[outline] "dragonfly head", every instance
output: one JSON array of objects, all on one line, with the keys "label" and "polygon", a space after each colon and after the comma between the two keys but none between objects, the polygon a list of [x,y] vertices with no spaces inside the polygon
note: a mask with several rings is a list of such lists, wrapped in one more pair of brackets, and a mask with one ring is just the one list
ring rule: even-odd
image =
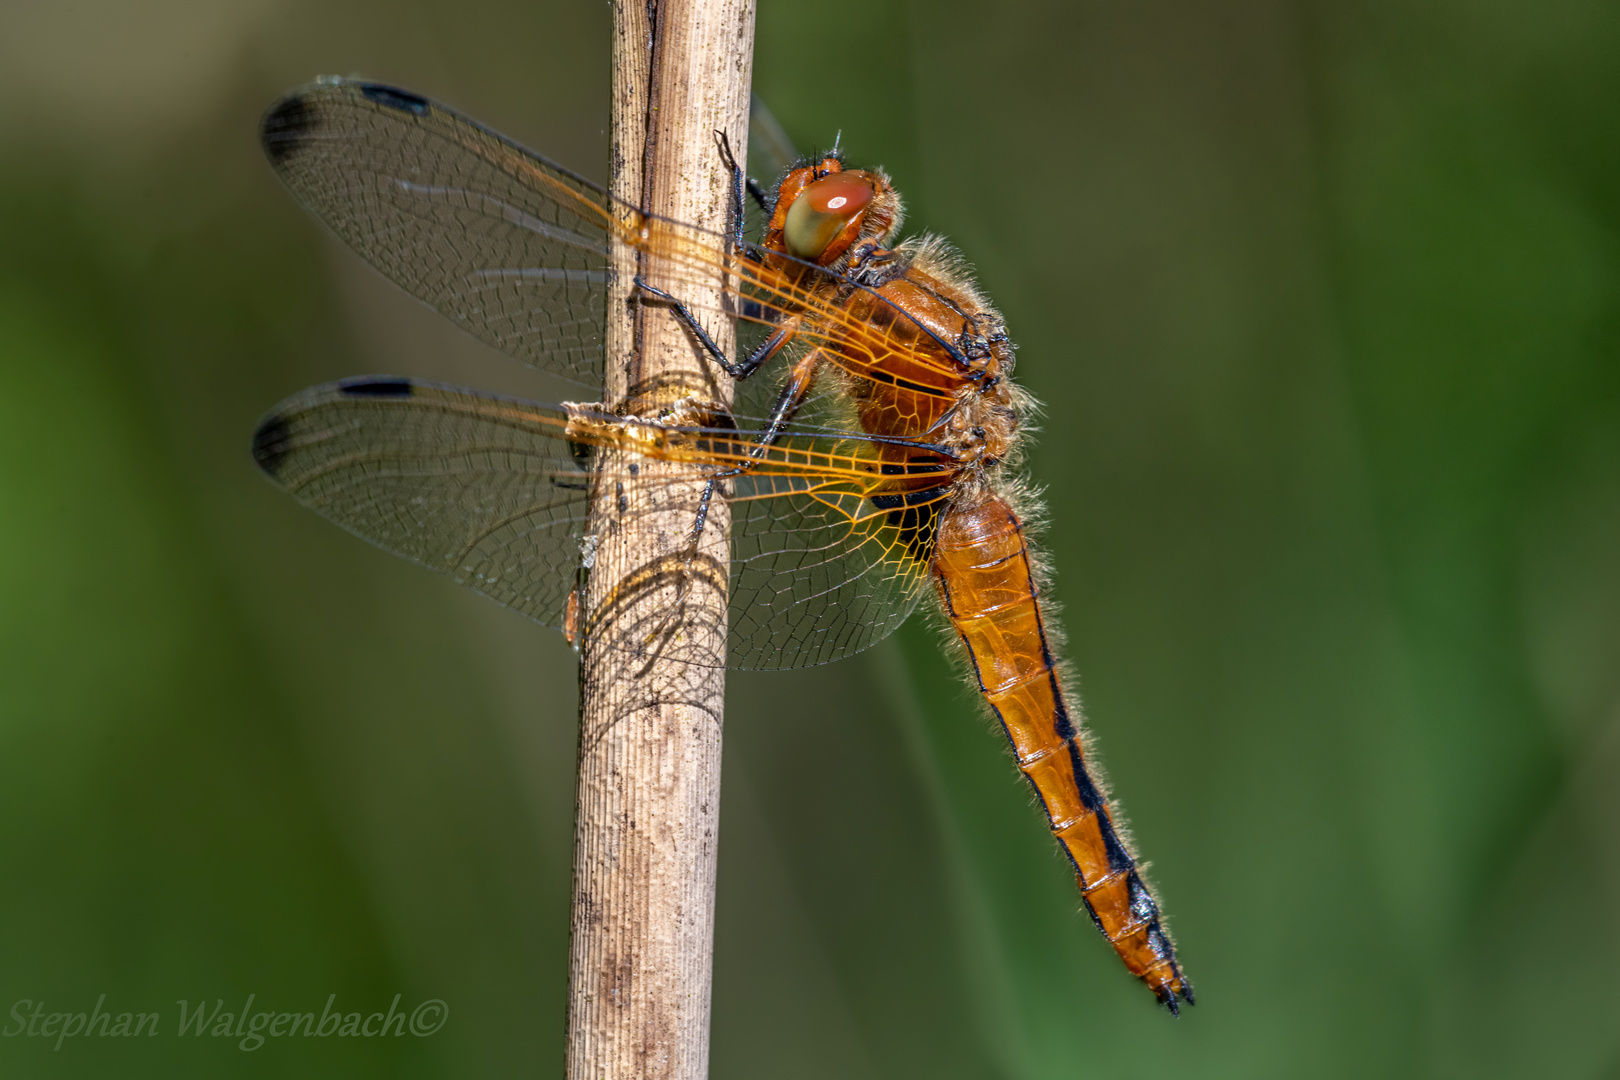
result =
[{"label": "dragonfly head", "polygon": [[831,155],[814,164],[791,170],[781,181],[764,246],[823,267],[835,268],[858,242],[869,241],[881,244],[898,228],[901,214],[900,202],[887,177],[882,172],[845,169],[840,159]]}]

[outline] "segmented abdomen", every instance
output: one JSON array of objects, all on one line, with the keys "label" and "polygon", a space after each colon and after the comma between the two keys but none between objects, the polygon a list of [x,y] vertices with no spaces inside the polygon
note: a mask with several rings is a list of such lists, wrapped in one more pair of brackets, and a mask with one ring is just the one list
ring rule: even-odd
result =
[{"label": "segmented abdomen", "polygon": [[1178,994],[1191,1004],[1194,995],[1176,960],[1173,947],[1161,924],[1158,905],[1136,871],[1136,863],[1113,826],[1106,798],[1088,771],[1078,731],[1068,709],[1043,622],[1021,521],[1004,500],[992,499],[974,507],[947,509],[941,520],[931,567],[947,614],[968,651],[981,690],[1013,746],[1019,767],[1043,801],[1050,827],[1073,862],[1086,906],[1129,970],[1143,980],[1176,1013]]}]

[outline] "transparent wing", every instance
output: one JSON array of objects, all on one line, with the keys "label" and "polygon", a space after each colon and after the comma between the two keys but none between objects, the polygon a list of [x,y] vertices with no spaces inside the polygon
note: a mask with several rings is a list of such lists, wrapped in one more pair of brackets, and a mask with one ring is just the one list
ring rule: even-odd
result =
[{"label": "transparent wing", "polygon": [[[598,449],[612,447],[673,464],[666,482],[706,478],[727,467],[751,462],[751,472],[729,480],[733,523],[729,666],[756,668],[800,667],[827,662],[867,648],[903,622],[927,586],[926,564],[950,475],[937,453],[919,443],[914,450],[850,435],[790,435],[761,455],[754,450],[755,433],[728,428],[666,427],[590,411],[518,401],[404,379],[369,378],[312,388],[282,403],[263,420],[254,438],[254,457],[265,471],[307,505],[360,537],[449,576],[549,626],[564,627],[568,598],[590,553],[589,516],[592,486],[635,476],[633,459],[623,477],[606,474]],[[896,467],[897,448],[917,465]]]},{"label": "transparent wing", "polygon": [[295,92],[273,106],[262,121],[261,138],[268,158],[293,195],[373,266],[472,334],[524,362],[599,389],[608,267],[609,197],[596,185],[527,151],[470,120],[409,93],[375,84],[328,80]]},{"label": "transparent wing", "polygon": [[[801,156],[783,127],[758,93],[751,95],[747,164],[749,177],[759,185],[767,199],[774,199],[776,185],[789,169],[800,163]],[[745,234],[755,238],[763,235],[768,215],[753,197],[745,201]]]},{"label": "transparent wing", "polygon": [[801,155],[784,128],[762,98],[756,93],[750,97],[750,129],[749,158],[752,174],[758,179],[767,181],[776,179],[799,162]]},{"label": "transparent wing", "polygon": [[887,636],[910,615],[928,585],[926,568],[945,491],[940,487],[908,504],[904,494],[872,495],[840,481],[751,476],[734,481],[729,666],[744,669],[796,668],[830,662],[863,650]]},{"label": "transparent wing", "polygon": [[591,475],[561,441],[536,435],[566,426],[566,416],[554,410],[504,408],[508,403],[396,379],[367,379],[311,388],[277,405],[256,430],[252,451],[260,467],[307,506],[373,544],[449,576],[547,625],[562,628],[589,512]]}]

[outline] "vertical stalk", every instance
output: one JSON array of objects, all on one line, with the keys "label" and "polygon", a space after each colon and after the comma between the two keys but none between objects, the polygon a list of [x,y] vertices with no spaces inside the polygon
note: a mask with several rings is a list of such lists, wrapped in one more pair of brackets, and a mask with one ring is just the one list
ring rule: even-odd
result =
[{"label": "vertical stalk", "polygon": [[[700,1080],[707,1075],[729,553],[727,507],[717,499],[695,558],[686,550],[702,485],[671,484],[659,463],[643,462],[634,478],[608,459],[594,509],[595,557],[585,589],[567,1060],[569,1080]],[[625,203],[724,233],[728,223],[731,180],[714,145],[714,130],[726,132],[740,158],[745,153],[754,20],[754,0],[621,0],[614,4],[612,190]],[[648,416],[687,394],[727,402],[731,388],[665,308],[636,302],[631,281],[638,272],[713,311],[722,282],[660,282],[657,267],[620,248],[610,292],[605,402],[623,413]],[[732,328],[717,323],[709,328],[722,348],[734,347]]]}]

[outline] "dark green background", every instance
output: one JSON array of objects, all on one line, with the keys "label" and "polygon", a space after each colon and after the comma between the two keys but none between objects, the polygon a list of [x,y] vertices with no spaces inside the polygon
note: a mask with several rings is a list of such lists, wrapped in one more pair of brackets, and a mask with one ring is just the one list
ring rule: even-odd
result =
[{"label": "dark green background", "polygon": [[[1620,8],[1603,0],[1021,3],[760,1],[756,85],[801,145],[842,140],[853,159],[888,166],[920,227],[955,238],[1010,321],[1022,378],[1048,406],[1031,467],[1051,509],[1047,545],[1096,740],[1161,892],[1201,1005],[1174,1023],[1123,970],[1079,909],[1071,878],[1010,761],[921,618],[864,657],[811,671],[730,680],[713,1030],[714,1077],[1620,1077]],[[255,475],[245,447],[259,413],[309,382],[385,370],[551,398],[562,392],[469,340],[377,278],[301,213],[260,158],[255,121],[275,95],[322,72],[362,72],[431,94],[592,175],[605,173],[608,7],[592,3],[112,0],[0,12],[0,1030],[16,1001],[163,1013],[154,1040],[0,1038],[3,1076],[560,1076],[564,1020],[575,710],[572,655],[557,636],[338,532]],[[450,1023],[430,1039],[272,1041],[256,1052],[175,1035],[177,998],[242,1000],[287,1010],[445,999]]]}]

